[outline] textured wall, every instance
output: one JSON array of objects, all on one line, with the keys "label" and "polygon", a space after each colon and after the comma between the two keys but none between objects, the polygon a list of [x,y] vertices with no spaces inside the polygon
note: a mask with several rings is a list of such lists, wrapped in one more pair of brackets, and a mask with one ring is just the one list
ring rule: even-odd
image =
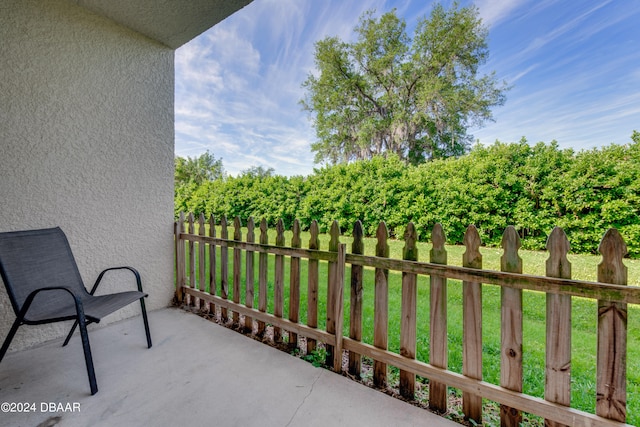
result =
[{"label": "textured wall", "polygon": [[72,0],[78,4],[102,16],[106,16],[123,25],[175,49],[181,46],[246,5],[253,0],[108,0]]},{"label": "textured wall", "polygon": [[[174,136],[173,89],[173,53],[171,49],[64,0],[3,0],[0,4],[0,205],[0,231],[61,226],[68,236],[86,286],[90,288],[99,271],[110,266],[131,265],[140,270],[145,290],[151,295],[146,302],[151,309],[167,306],[172,296],[173,146]],[[64,334],[69,325],[24,326],[19,329],[10,352]],[[3,285],[0,289],[0,340],[4,339],[14,316]],[[139,313],[139,305],[131,306],[103,320],[103,324]],[[121,284],[109,279],[101,293],[123,289],[134,289],[134,281]]]}]

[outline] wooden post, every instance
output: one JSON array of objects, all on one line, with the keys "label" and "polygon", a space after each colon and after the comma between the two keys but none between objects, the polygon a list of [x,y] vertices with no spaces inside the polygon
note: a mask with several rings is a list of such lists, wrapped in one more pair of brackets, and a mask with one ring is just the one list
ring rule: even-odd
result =
[{"label": "wooden post", "polygon": [[[336,285],[333,279],[336,275],[337,262],[328,262],[328,275],[327,296],[326,331],[331,334],[336,334],[336,315],[335,311],[336,303]],[[340,229],[337,221],[334,221],[331,226],[330,233],[329,251],[338,252],[339,244],[339,239]],[[326,364],[333,367],[334,357],[334,346],[329,344],[325,346],[326,350]]]},{"label": "wooden post", "polygon": [[338,255],[333,277],[332,278],[334,291],[335,303],[333,310],[335,317],[335,333],[336,345],[334,349],[333,368],[334,372],[341,373],[342,369],[343,337],[344,307],[344,282],[345,274],[346,252],[346,244],[339,244],[338,249]]},{"label": "wooden post", "polygon": [[[447,323],[447,281],[445,277],[430,275],[430,365],[445,369],[448,367],[448,346]],[[432,233],[432,248],[430,252],[430,263],[447,265],[447,253],[445,247],[446,237],[441,224],[437,223],[434,227]],[[443,413],[447,411],[447,384],[429,381],[429,406],[432,410]]]},{"label": "wooden post", "polygon": [[[267,309],[267,295],[268,265],[268,254],[260,251],[259,256],[259,275],[258,282],[259,280],[258,310],[264,313]],[[268,245],[268,229],[266,219],[262,218],[260,225],[261,234],[260,235],[260,244],[264,245]],[[258,321],[257,333],[261,338],[264,334],[265,330],[265,322],[261,321]]]},{"label": "wooden post", "polygon": [[[362,336],[363,273],[363,266],[359,265],[351,265],[351,272],[350,312],[350,338],[361,342]],[[356,221],[353,231],[353,240],[351,253],[355,254],[364,254],[363,230],[361,221]],[[361,355],[351,351],[349,354],[349,374],[360,379],[361,371]]]},{"label": "wooden post", "polygon": [[[620,422],[626,422],[626,377],[627,317],[627,304],[598,300],[598,307],[597,372],[597,381],[596,390],[597,394],[596,411],[597,415]],[[622,261],[627,252],[626,244],[616,229],[609,229],[604,236],[598,249],[602,256],[602,261],[598,266],[598,282],[620,285],[627,285],[627,268]]]},{"label": "wooden post", "polygon": [[[375,268],[374,313],[374,346],[383,350],[388,350],[388,269]],[[377,231],[376,257],[389,258],[388,230],[384,222],[380,222]],[[373,382],[376,387],[386,387],[387,383],[387,364],[381,361],[374,360],[374,367]]]},{"label": "wooden post", "polygon": [[[196,258],[195,253],[195,242],[191,240],[188,243],[188,248],[189,256],[188,260],[189,266],[189,288],[195,288],[196,278],[196,269],[195,262]],[[193,213],[189,213],[188,220],[188,234],[194,234],[195,230],[194,225],[194,217]],[[199,301],[195,298],[192,298],[190,294],[187,297],[187,305],[194,305]]]},{"label": "wooden post", "polygon": [[[523,330],[522,290],[502,286],[501,291],[501,374],[500,385],[512,391],[522,392],[522,381],[523,377],[522,354]],[[517,253],[521,245],[517,230],[512,226],[508,226],[503,234],[502,245],[504,252],[501,258],[501,271],[516,273],[522,273],[522,260]],[[522,420],[522,415],[520,411],[506,405],[501,405],[501,427],[519,427]]]},{"label": "wooden post", "polygon": [[[463,375],[473,379],[482,380],[483,376],[482,369],[482,287],[480,283],[463,281]],[[463,267],[478,269],[482,269],[482,256],[479,251],[481,242],[479,234],[475,226],[471,225],[467,229],[464,236],[464,244],[466,249],[463,255]],[[482,397],[468,392],[463,392],[463,412],[466,420],[472,420],[477,424],[482,424]]]},{"label": "wooden post", "polygon": [[[307,325],[310,327],[317,328],[318,316],[318,297],[319,275],[318,271],[319,267],[319,261],[314,259],[309,259],[308,264],[308,277],[307,312]],[[319,250],[319,240],[318,236],[319,232],[317,221],[313,220],[310,226],[309,233],[310,231],[309,250]],[[307,338],[307,354],[311,354],[316,349],[316,343],[315,339]]]},{"label": "wooden post", "polygon": [[[228,293],[229,289],[228,284],[228,246],[221,246],[220,251],[221,288],[221,292],[220,296],[224,299],[228,299]],[[228,240],[228,228],[226,215],[221,218],[221,238],[227,240]],[[221,306],[221,319],[222,323],[227,323],[228,319],[228,315],[227,308]]]},{"label": "wooden post", "polygon": [[185,246],[184,242],[181,238],[181,234],[185,232],[184,213],[180,212],[178,221],[174,223],[175,245],[176,267],[176,300],[179,304],[183,302],[184,295],[183,288],[186,282],[185,275]]},{"label": "wooden post", "polygon": [[[275,255],[275,266],[274,289],[274,315],[280,318],[283,316],[284,298],[284,255]],[[284,225],[282,219],[279,219],[276,225],[276,246],[285,246]],[[280,327],[274,326],[273,329],[274,333],[273,334],[274,342],[278,343],[282,342],[282,331]]]},{"label": "wooden post", "polygon": [[[205,256],[205,243],[201,242],[198,242],[198,274],[199,290],[205,293],[206,289],[206,283],[205,270],[206,265]],[[199,217],[198,224],[198,236],[205,236],[205,220],[204,213],[201,213]],[[203,300],[202,302],[198,301],[197,307],[204,311],[207,307]]]},{"label": "wooden post", "polygon": [[[246,251],[245,258],[246,269],[245,290],[245,305],[249,308],[253,308],[254,296],[254,251]],[[255,226],[253,218],[249,217],[247,224],[247,232],[246,241],[249,243],[255,243],[255,235],[254,230]],[[245,332],[251,332],[253,329],[253,322],[251,316],[245,316],[244,329]]]},{"label": "wooden post", "polygon": [[[417,274],[402,272],[402,298],[401,309],[400,354],[405,357],[415,359],[416,355],[417,309]],[[417,261],[418,257],[418,251],[416,246],[417,234],[414,224],[410,222],[407,227],[404,235],[405,245],[403,251],[403,260]],[[415,392],[415,373],[408,371],[400,370],[399,385],[399,392],[404,398],[413,400]]]},{"label": "wooden post", "polygon": [[[289,300],[289,320],[298,324],[299,319],[300,301],[300,258],[292,255],[290,262],[290,277]],[[296,219],[293,225],[293,234],[291,242],[291,248],[301,248],[301,243],[300,234],[301,230],[299,221]],[[289,332],[289,348],[292,350],[298,347],[298,338],[297,334],[293,332]]]},{"label": "wooden post", "polygon": [[[217,280],[216,279],[216,245],[212,243],[209,246],[209,291],[212,295],[216,295]],[[209,219],[209,237],[216,237],[215,223],[215,219],[212,213]],[[214,319],[217,318],[217,314],[216,307],[214,303],[210,303],[209,312],[213,315]]]},{"label": "wooden post", "polygon": [[[240,248],[233,248],[233,293],[232,298],[234,303],[238,304],[240,303],[241,285],[241,258],[242,254]],[[241,221],[238,215],[234,220],[234,241],[242,242],[241,227]],[[234,325],[239,325],[239,313],[235,311],[233,313],[233,321]]]},{"label": "wooden post", "polygon": [[[545,387],[545,399],[566,406],[570,406],[571,390],[571,317],[572,300],[570,295],[562,295],[546,293],[546,364]],[[555,226],[547,241],[546,247],[550,255],[546,262],[546,276],[552,277],[571,279],[571,265],[566,256],[570,248],[569,242],[563,230]],[[563,427],[567,425],[550,420],[545,420],[545,427]]]}]

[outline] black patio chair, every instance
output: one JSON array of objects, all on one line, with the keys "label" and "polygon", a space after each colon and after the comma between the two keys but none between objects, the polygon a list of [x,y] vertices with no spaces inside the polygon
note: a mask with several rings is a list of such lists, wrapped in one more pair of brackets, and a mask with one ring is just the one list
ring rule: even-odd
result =
[{"label": "black patio chair", "polygon": [[[100,273],[91,291],[87,293],[67,239],[62,230],[58,228],[0,233],[0,273],[8,293],[16,318],[0,350],[0,362],[1,362],[19,326],[23,324],[34,325],[70,320],[76,320],[62,346],[66,346],[75,329],[79,325],[87,370],[92,396],[98,391],[86,325],[93,322],[98,323],[103,317],[137,300],[140,300],[148,347],[152,345],[144,299],[147,295],[142,290],[140,275],[133,267],[118,267],[106,269]],[[138,290],[95,296],[94,294],[103,277],[109,270],[129,270],[135,277]]]}]

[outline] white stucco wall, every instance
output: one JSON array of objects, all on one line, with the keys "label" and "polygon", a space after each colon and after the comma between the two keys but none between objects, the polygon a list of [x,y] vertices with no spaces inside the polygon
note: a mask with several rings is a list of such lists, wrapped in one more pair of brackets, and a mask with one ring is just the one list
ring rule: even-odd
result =
[{"label": "white stucco wall", "polygon": [[[86,286],[91,287],[99,271],[110,266],[131,265],[140,270],[145,290],[149,293],[147,308],[152,309],[168,306],[173,294],[172,241],[173,204],[174,81],[173,50],[65,0],[0,0],[0,231],[61,226],[69,239]],[[70,324],[22,327],[11,345],[10,352],[65,334]],[[0,341],[4,339],[15,317],[3,285],[0,289]],[[100,325],[140,313],[138,303],[105,319]],[[100,293],[135,288],[133,280],[119,287],[110,279]]]}]

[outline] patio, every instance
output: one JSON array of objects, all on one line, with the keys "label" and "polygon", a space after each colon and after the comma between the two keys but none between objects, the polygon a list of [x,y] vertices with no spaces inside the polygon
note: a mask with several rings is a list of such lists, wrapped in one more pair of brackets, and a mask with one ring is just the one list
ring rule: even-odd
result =
[{"label": "patio", "polygon": [[9,353],[0,365],[0,402],[28,403],[34,413],[3,413],[0,417],[0,426],[140,426],[144,425],[307,426],[321,425],[414,426],[454,426],[458,424],[364,386],[325,369],[315,368],[311,364],[182,310],[169,308],[150,312],[153,347],[147,350],[141,318],[135,317],[100,328],[90,328],[90,337],[99,389],[98,395],[90,396],[79,336],[74,336],[68,347],[61,348],[62,339],[53,340],[35,348]]}]

